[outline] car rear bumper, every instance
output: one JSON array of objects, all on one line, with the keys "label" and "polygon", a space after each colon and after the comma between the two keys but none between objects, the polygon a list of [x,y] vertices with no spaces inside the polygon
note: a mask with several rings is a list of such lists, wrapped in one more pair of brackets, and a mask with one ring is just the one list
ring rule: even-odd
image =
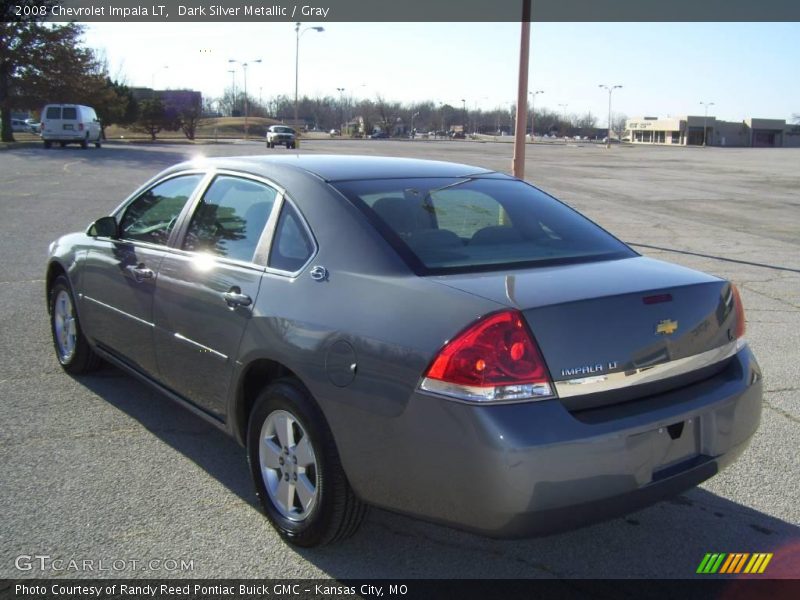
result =
[{"label": "car rear bumper", "polygon": [[88,132],[76,132],[54,133],[47,132],[42,135],[43,140],[48,141],[66,142],[69,141],[82,141],[88,138]]},{"label": "car rear bumper", "polygon": [[629,512],[699,484],[730,464],[745,449],[760,420],[762,393],[760,369],[746,345],[720,374],[681,389],[582,414],[568,412],[558,400],[494,406],[473,406],[415,392],[402,415],[379,428],[375,441],[385,458],[380,471],[348,456],[348,447],[342,447],[342,456],[354,489],[366,500],[388,508],[495,537],[520,537],[559,531]]}]

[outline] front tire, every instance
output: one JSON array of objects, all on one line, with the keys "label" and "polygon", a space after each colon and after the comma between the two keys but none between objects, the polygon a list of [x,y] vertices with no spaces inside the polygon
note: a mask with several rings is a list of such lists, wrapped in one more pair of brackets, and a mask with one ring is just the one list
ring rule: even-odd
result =
[{"label": "front tire", "polygon": [[293,379],[282,379],[268,386],[257,399],[249,419],[247,442],[248,459],[257,494],[271,524],[286,541],[301,547],[313,547],[327,544],[347,538],[357,530],[366,513],[366,506],[355,496],[344,473],[332,435],[321,412],[310,395],[298,381]]},{"label": "front tire", "polygon": [[70,284],[65,275],[61,275],[56,278],[50,291],[49,302],[51,330],[57,358],[63,369],[69,373],[77,375],[91,371],[98,367],[100,360],[91,348],[82,331],[79,321]]}]

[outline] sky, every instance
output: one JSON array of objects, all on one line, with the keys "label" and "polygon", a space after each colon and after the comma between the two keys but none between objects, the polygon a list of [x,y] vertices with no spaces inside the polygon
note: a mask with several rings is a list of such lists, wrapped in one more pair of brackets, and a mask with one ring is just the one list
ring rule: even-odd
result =
[{"label": "sky", "polygon": [[[602,126],[607,122],[608,93],[598,85],[623,85],[612,93],[612,111],[629,116],[703,115],[703,102],[714,103],[707,114],[735,122],[751,116],[791,120],[800,110],[800,23],[532,23],[529,90],[544,90],[535,99],[535,107],[581,115],[590,111]],[[469,108],[510,108],[516,99],[520,35],[519,23],[311,23],[303,26],[324,26],[324,32],[306,31],[300,39],[299,95],[338,96],[337,88],[345,88],[345,95],[356,99],[382,97],[403,102],[430,100]],[[133,86],[194,89],[218,98],[234,79],[239,94],[244,84],[242,62],[248,62],[247,86],[250,97],[294,96],[295,64],[295,32],[293,23],[88,23],[84,37],[85,44],[105,54],[111,75]]]}]

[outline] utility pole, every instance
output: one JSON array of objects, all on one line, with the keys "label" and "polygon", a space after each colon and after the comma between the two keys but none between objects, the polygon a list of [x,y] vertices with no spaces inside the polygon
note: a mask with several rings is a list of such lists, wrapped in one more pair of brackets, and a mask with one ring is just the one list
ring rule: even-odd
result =
[{"label": "utility pole", "polygon": [[704,102],[700,102],[701,105],[704,105],[705,110],[704,115],[703,141],[703,147],[706,147],[707,127],[708,107],[716,104],[713,102],[708,103]]},{"label": "utility pole", "polygon": [[522,7],[519,69],[517,101],[516,109],[517,115],[515,131],[514,150],[512,161],[512,174],[520,179],[524,178],[525,154],[525,129],[527,121],[528,72],[529,68],[530,32],[531,10],[531,0],[522,0]]}]

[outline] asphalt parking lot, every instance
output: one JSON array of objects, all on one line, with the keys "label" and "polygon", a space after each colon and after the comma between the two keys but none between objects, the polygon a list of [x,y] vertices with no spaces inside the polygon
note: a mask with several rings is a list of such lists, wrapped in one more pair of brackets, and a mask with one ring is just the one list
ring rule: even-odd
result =
[{"label": "asphalt parking lot", "polygon": [[[690,578],[706,552],[774,552],[770,573],[800,576],[800,504],[797,500],[800,451],[800,149],[763,149],[600,147],[588,145],[528,146],[526,178],[583,212],[646,255],[675,262],[729,278],[740,286],[748,317],[747,335],[766,376],[762,424],[749,449],[733,466],[695,490],[625,517],[561,535],[518,541],[490,540],[373,509],[358,534],[341,545],[312,551],[286,547],[261,515],[249,478],[244,451],[218,431],[110,366],[89,377],[72,378],[61,371],[53,354],[45,306],[43,272],[48,243],[62,234],[79,229],[113,209],[129,192],[164,167],[197,154],[226,155],[286,153],[284,149],[267,150],[260,141],[214,145],[156,145],[108,144],[101,149],[23,147],[0,150],[0,402],[0,577],[116,577],[503,578]],[[399,155],[451,160],[509,171],[510,143],[357,141],[320,140],[304,143],[300,152]],[[16,569],[17,556],[38,554],[66,560],[126,561],[125,569],[101,571]],[[167,568],[181,560],[192,563],[192,569]]]}]

